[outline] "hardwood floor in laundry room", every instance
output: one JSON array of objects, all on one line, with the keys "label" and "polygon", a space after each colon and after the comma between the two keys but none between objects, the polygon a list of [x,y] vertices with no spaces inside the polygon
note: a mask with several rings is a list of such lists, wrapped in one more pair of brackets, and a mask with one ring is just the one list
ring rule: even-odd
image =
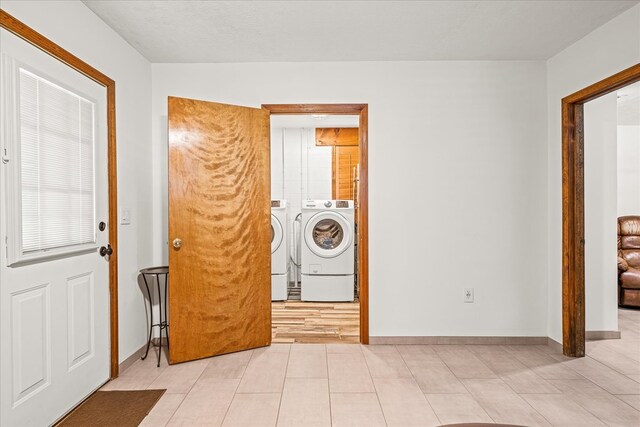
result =
[{"label": "hardwood floor in laundry room", "polygon": [[272,339],[274,343],[359,343],[359,302],[338,302],[334,303],[293,301],[272,302]]}]

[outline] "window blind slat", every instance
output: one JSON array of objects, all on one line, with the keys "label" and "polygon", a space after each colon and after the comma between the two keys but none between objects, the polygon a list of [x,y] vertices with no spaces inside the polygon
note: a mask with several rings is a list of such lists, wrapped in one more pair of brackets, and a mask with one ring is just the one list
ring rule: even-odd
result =
[{"label": "window blind slat", "polygon": [[21,68],[19,81],[20,121],[22,250],[24,254],[51,249],[95,242],[94,152],[95,140],[94,104],[87,100]]}]

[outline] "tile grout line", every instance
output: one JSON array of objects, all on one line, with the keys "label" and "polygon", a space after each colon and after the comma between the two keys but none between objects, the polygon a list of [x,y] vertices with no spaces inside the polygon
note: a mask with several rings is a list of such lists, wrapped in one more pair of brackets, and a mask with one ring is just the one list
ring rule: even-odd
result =
[{"label": "tile grout line", "polygon": [[366,360],[366,357],[364,357],[364,353],[361,347],[361,351],[364,361],[365,361],[365,365],[369,374],[369,376],[374,387],[376,398],[380,407],[381,412],[386,426],[388,426],[388,422],[387,421],[385,412],[383,407],[380,401],[377,388],[372,376],[371,375],[370,369]]},{"label": "tile grout line", "polygon": [[238,394],[237,391],[239,387],[248,366],[255,354],[255,349],[251,349],[252,352],[248,362],[247,363],[244,368],[236,386],[234,390],[233,395],[231,401],[227,407],[224,415],[222,418],[222,422],[220,423],[221,427],[224,423],[228,414],[230,408],[234,401],[237,394]]},{"label": "tile grout line", "polygon": [[[490,372],[498,378],[501,376],[489,368],[476,354],[472,352],[467,348],[466,349],[466,345],[463,345],[465,351],[472,355],[474,359],[487,369]],[[462,379],[456,375],[446,361],[440,357],[440,355],[437,350],[434,350],[435,352],[442,361],[449,369],[455,377],[459,380]],[[486,379],[488,378],[482,377],[476,378],[468,377],[463,379]]]},{"label": "tile grout line", "polygon": [[331,399],[331,394],[329,380],[328,365],[328,361],[326,343],[324,346],[325,350],[324,354],[325,356],[327,372],[327,389],[329,404],[329,426],[333,426],[333,417]]},{"label": "tile grout line", "polygon": [[[631,360],[636,363],[640,363],[640,360],[635,360],[619,350],[618,348],[614,347],[613,348],[609,346],[603,345],[602,347],[609,352],[615,353],[617,355]],[[587,343],[592,342],[596,342],[600,341],[604,343],[601,344],[606,344],[606,341],[610,341],[608,340],[599,340],[595,341],[586,341]],[[588,352],[587,352],[586,356],[590,357],[595,360],[599,361],[601,361],[596,358],[588,354]],[[597,350],[597,348],[593,348],[592,350]],[[622,338],[620,338],[620,341],[622,341]],[[605,362],[600,362],[603,363]]]},{"label": "tile grout line", "polygon": [[[508,387],[516,396],[536,413],[542,417],[543,419],[549,423],[549,425],[553,425],[553,423],[551,423],[549,419],[548,419],[541,413],[536,409],[525,399],[508,383],[501,378],[501,377],[488,367],[486,368],[490,370],[490,371],[494,373],[502,383]],[[557,393],[550,393],[555,395]],[[527,393],[522,393],[525,394]]]},{"label": "tile grout line", "polygon": [[[502,379],[502,377],[491,369],[485,364],[476,356],[479,361],[484,364],[487,369],[495,375],[496,375],[498,380],[500,381],[509,389],[523,402],[528,406],[536,413],[540,416],[551,425],[553,425],[546,417],[537,410],[525,399],[508,383]],[[471,396],[475,398],[469,389],[460,378],[459,379],[455,374],[452,374],[456,377],[467,390]],[[479,378],[475,380],[491,380],[493,379]],[[478,403],[486,413],[485,409],[478,401]],[[540,393],[543,394],[558,394],[556,393]],[[492,419],[490,415],[487,413],[488,417]],[[528,370],[529,368],[522,363]],[[536,349],[533,350],[540,352],[540,351]],[[442,362],[446,364],[446,360]],[[471,377],[466,379],[472,379]],[[509,353],[513,354],[512,352]]]},{"label": "tile grout line", "polygon": [[[518,369],[517,373],[529,372],[543,383],[556,390],[558,392],[554,392],[548,393],[550,392],[528,393],[519,393],[512,387],[513,391],[517,394],[562,394],[562,392],[552,384],[550,383],[544,378],[539,375],[532,369],[518,359],[514,358],[516,362],[523,366],[523,370]],[[505,381],[504,377],[508,377],[508,374],[502,374],[494,372],[498,377],[500,379],[504,381],[508,385],[507,381]],[[490,370],[492,369],[487,366]]]},{"label": "tile grout line", "polygon": [[[149,390],[152,385],[168,368],[168,358],[167,360],[167,367],[163,368],[149,383],[145,388],[145,389]],[[149,358],[144,359],[146,360],[139,359],[136,363],[144,364],[143,363]],[[151,362],[156,359],[149,359],[151,364]],[[133,367],[133,365],[129,367],[129,369]],[[157,369],[159,367],[156,367],[156,371]]]},{"label": "tile grout line", "polygon": [[224,425],[224,423],[229,412],[230,408],[233,403],[235,399],[238,394],[236,392],[239,386],[240,382],[237,383],[239,384],[235,387],[232,398],[227,407],[221,421],[220,426]]},{"label": "tile grout line", "polygon": [[[606,420],[603,419],[593,412],[586,406],[582,404],[578,401],[572,398],[573,393],[567,396],[571,401],[586,411],[597,419],[605,425],[609,425]],[[616,397],[618,400],[626,404],[634,409],[632,406],[620,399],[615,395],[609,392],[605,389],[599,385],[588,378],[585,377],[584,379],[592,384],[603,392],[610,396]]]},{"label": "tile grout line", "polygon": [[[622,399],[618,395],[611,393],[603,387],[581,373],[577,371],[569,365],[568,368],[581,377],[583,381],[587,381],[607,395],[615,397],[616,401],[624,403],[628,407],[640,413],[640,411]],[[603,361],[601,361],[587,354],[585,357],[589,358],[593,361],[633,381],[634,379],[612,367]],[[590,410],[589,407],[582,404],[579,401],[575,400],[569,394],[568,398],[574,403],[586,411],[600,421],[606,425],[607,421],[601,418]],[[551,356],[553,360],[562,363],[562,361],[555,357]],[[625,356],[627,356],[617,350],[616,353]],[[620,309],[618,309],[618,316],[620,316]],[[628,319],[633,323],[634,319]]]},{"label": "tile grout line", "polygon": [[252,352],[250,357],[246,364],[244,364],[244,369],[242,369],[242,373],[240,375],[240,381],[241,381],[245,373],[252,358],[255,353],[255,349],[251,349],[251,353]]},{"label": "tile grout line", "polygon": [[[428,399],[425,392],[420,387],[420,390],[424,398],[438,420],[440,424],[444,424],[440,418]],[[400,355],[400,356],[412,377],[412,379],[417,383],[419,388],[420,386],[418,382],[414,375],[413,371],[407,365],[403,355],[398,349],[396,344],[396,349]],[[436,356],[456,379],[464,386],[457,376],[452,372],[448,366],[436,351],[432,350]],[[452,393],[446,393],[449,394],[454,394]],[[483,409],[484,412],[484,408]]]},{"label": "tile grout line", "polygon": [[485,413],[492,421],[493,423],[497,423],[491,416],[483,406],[476,398],[469,388],[466,385],[463,381],[460,381],[456,375],[456,378],[462,385],[467,391],[467,394],[469,394]]},{"label": "tile grout line", "polygon": [[326,344],[324,344],[324,349],[325,349],[324,353],[325,359],[326,372],[327,376],[327,382],[330,389],[330,385],[329,380],[330,382],[329,374],[329,370],[328,353],[328,349]]},{"label": "tile grout line", "polygon": [[639,396],[637,395],[633,395],[625,394],[627,395],[622,394],[624,395],[612,395],[620,401],[624,403],[636,411],[640,413],[640,410],[631,405],[631,404],[620,398],[620,396]]},{"label": "tile grout line", "polygon": [[[183,396],[180,402],[172,412],[170,416],[169,416],[167,420],[163,425],[163,426],[167,426],[177,411],[184,401],[187,395],[188,394],[183,394]],[[150,415],[148,413],[145,417],[145,418]]]},{"label": "tile grout line", "polygon": [[232,399],[225,412],[221,425],[225,423],[224,422],[229,412],[230,408],[233,403],[233,402],[238,394],[237,391],[248,367],[250,362],[255,354],[255,349],[252,349],[252,353],[250,358],[249,360],[245,366],[244,370],[243,370],[237,385],[234,390],[234,393]]},{"label": "tile grout line", "polygon": [[429,406],[436,417],[439,423],[442,424],[442,422],[431,404],[428,399],[425,392],[422,390],[417,379],[415,378],[414,374],[407,364],[406,361],[397,347],[397,345],[393,345],[398,353],[399,354],[404,366],[406,367],[411,376],[411,378],[416,384],[420,390],[421,393],[428,406]]},{"label": "tile grout line", "polygon": [[629,379],[631,379],[632,378],[628,378],[627,374],[624,373],[620,371],[616,368],[606,363],[594,358],[587,354],[585,356],[594,362],[599,363],[604,366],[625,377]]},{"label": "tile grout line", "polygon": [[[551,379],[543,377],[536,372],[527,364],[517,357],[517,352],[509,351],[508,349],[504,349],[509,353],[518,361],[523,364],[526,368],[531,370],[532,372],[545,381],[549,382],[549,380],[560,380],[557,378],[553,378]],[[555,362],[562,363],[562,361],[558,360],[551,355],[537,348],[533,348],[532,350],[543,356],[548,357],[554,360]],[[582,378],[580,379],[589,380],[581,374],[570,367],[566,367],[573,372]],[[561,395],[565,393],[558,389]],[[552,386],[557,389],[552,383],[548,383]],[[548,366],[549,365],[544,365],[541,367]],[[550,393],[553,394],[559,394],[557,393]],[[528,394],[534,394],[533,392]]]},{"label": "tile grout line", "polygon": [[[637,375],[635,374],[630,374],[623,371],[619,370],[611,365],[610,365],[603,360],[601,360],[587,353],[586,357],[588,357],[597,362],[604,364],[604,365],[626,377],[629,377],[629,375]],[[618,356],[623,357],[629,360],[631,364],[640,365],[640,360],[637,361],[633,359],[622,353],[616,353]],[[612,353],[616,351],[608,348],[604,349]]]},{"label": "tile grout line", "polygon": [[461,380],[453,371],[446,362],[435,349],[431,349],[436,356],[444,366],[449,372],[458,382],[464,386],[463,382]]},{"label": "tile grout line", "polygon": [[[636,381],[612,367],[589,356],[590,355],[585,355],[585,360],[587,358],[593,362],[598,364],[632,381]],[[575,373],[581,376],[585,379],[591,382],[609,394],[615,396],[615,394],[610,392],[605,388],[601,386],[597,383],[576,370],[576,369],[570,366],[566,366],[570,369]],[[562,360],[552,356],[551,357],[562,364]],[[581,358],[573,358],[576,360]]]},{"label": "tile grout line", "polygon": [[[190,393],[194,386],[198,381],[211,361],[211,359],[209,359],[202,370],[198,375],[194,382],[191,385],[185,395],[185,397]],[[199,359],[202,360],[204,359]]]},{"label": "tile grout line", "polygon": [[279,420],[282,403],[284,392],[284,388],[286,383],[287,375],[287,370],[288,372],[290,358],[293,344],[289,344],[289,350],[287,354],[287,362],[284,374],[283,383],[282,388],[280,394],[280,398],[277,415],[276,418],[276,422],[274,427],[277,427]]},{"label": "tile grout line", "polygon": [[[184,402],[191,391],[196,382],[199,380],[203,373],[209,365],[211,361],[212,360],[208,360],[205,366],[191,386],[189,388],[182,399],[180,403],[173,412],[171,416],[165,424],[165,427],[170,422]],[[177,393],[173,393],[171,394],[175,394]]]}]

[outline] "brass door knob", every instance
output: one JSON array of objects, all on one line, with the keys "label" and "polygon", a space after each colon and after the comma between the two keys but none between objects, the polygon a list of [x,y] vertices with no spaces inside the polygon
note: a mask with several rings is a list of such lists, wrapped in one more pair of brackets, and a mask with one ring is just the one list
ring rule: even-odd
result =
[{"label": "brass door knob", "polygon": [[182,240],[178,238],[177,238],[173,240],[173,247],[176,249],[180,249],[182,245]]}]

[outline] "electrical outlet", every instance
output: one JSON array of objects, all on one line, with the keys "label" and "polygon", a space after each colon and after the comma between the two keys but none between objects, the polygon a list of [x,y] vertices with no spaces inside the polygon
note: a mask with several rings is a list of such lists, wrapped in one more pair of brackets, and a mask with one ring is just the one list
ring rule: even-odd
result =
[{"label": "electrical outlet", "polygon": [[465,288],[464,291],[464,303],[473,303],[474,301],[474,289],[472,288]]}]

